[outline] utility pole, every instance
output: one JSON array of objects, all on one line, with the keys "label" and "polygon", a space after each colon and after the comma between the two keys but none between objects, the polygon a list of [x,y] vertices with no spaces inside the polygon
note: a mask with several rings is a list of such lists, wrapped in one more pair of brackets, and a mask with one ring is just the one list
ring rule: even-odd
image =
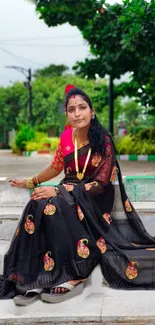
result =
[{"label": "utility pole", "polygon": [[113,124],[114,116],[114,98],[113,83],[113,79],[111,75],[110,74],[109,83],[109,131],[112,136],[113,136],[114,132],[114,124],[113,126],[114,122]]},{"label": "utility pole", "polygon": [[9,68],[14,69],[20,72],[26,76],[27,82],[24,82],[24,86],[28,89],[29,93],[29,121],[32,127],[34,124],[33,114],[32,107],[32,70],[30,68],[28,69],[18,66],[6,66],[6,68]]},{"label": "utility pole", "polygon": [[28,79],[29,83],[28,81],[29,96],[29,115],[30,123],[33,127],[34,123],[33,117],[32,106],[32,73],[31,69],[28,69]]}]

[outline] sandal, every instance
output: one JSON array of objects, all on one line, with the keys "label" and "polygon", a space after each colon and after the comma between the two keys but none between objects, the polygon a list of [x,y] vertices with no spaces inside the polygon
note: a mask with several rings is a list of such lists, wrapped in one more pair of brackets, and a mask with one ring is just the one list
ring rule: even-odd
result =
[{"label": "sandal", "polygon": [[[84,286],[84,281],[81,282],[76,285],[73,285],[67,282],[64,283],[57,286],[51,288],[50,293],[43,292],[41,295],[41,300],[51,303],[58,303],[74,297],[81,294],[83,290]],[[63,288],[68,290],[64,292],[56,292],[58,293],[53,292],[53,288],[54,290],[56,288]]]},{"label": "sandal", "polygon": [[35,290],[37,291],[28,291],[24,294],[26,295],[18,295],[13,298],[15,304],[19,306],[27,306],[33,303],[39,299],[40,298],[40,294],[42,291],[41,289]]}]

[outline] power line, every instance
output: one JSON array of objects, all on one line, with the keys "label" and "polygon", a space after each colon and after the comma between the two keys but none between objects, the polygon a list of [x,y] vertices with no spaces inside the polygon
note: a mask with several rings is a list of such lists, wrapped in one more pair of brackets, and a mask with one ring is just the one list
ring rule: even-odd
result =
[{"label": "power line", "polygon": [[41,37],[27,38],[11,39],[5,40],[7,39],[1,39],[0,42],[19,42],[23,41],[21,42],[30,41],[36,41],[40,40],[38,41],[42,40],[45,41],[43,40],[58,39],[73,38],[78,37],[76,36],[81,36],[78,34],[74,34],[70,35],[59,36],[51,37]]},{"label": "power line", "polygon": [[5,44],[5,46],[11,46],[26,47],[44,47],[42,48],[47,47],[62,47],[60,48],[65,47],[83,46],[86,44],[77,44],[71,43],[73,44]]},{"label": "power line", "polygon": [[37,61],[30,60],[24,57],[20,56],[19,55],[12,52],[8,50],[3,47],[0,46],[0,50],[4,52],[5,53],[6,53],[12,57],[14,57],[18,62],[21,61],[23,65],[23,62],[23,61],[27,61],[27,63],[24,63],[25,64],[27,65],[30,64],[30,63],[34,65],[34,64],[37,65],[44,65],[40,63],[35,62]]}]

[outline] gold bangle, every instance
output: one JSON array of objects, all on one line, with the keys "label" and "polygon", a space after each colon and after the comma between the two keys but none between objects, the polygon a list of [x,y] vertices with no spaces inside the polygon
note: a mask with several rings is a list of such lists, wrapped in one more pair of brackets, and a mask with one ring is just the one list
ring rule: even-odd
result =
[{"label": "gold bangle", "polygon": [[33,178],[29,178],[25,180],[25,185],[27,189],[31,189],[34,188]]},{"label": "gold bangle", "polygon": [[35,176],[36,181],[36,185],[40,185],[40,183],[38,179],[38,175]]}]

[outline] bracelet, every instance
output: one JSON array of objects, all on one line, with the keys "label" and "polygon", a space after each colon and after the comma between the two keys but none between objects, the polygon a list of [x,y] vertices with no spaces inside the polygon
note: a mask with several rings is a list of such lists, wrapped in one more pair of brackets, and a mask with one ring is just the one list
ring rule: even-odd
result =
[{"label": "bracelet", "polygon": [[25,186],[27,189],[31,189],[34,188],[33,178],[29,178],[25,180]]}]

